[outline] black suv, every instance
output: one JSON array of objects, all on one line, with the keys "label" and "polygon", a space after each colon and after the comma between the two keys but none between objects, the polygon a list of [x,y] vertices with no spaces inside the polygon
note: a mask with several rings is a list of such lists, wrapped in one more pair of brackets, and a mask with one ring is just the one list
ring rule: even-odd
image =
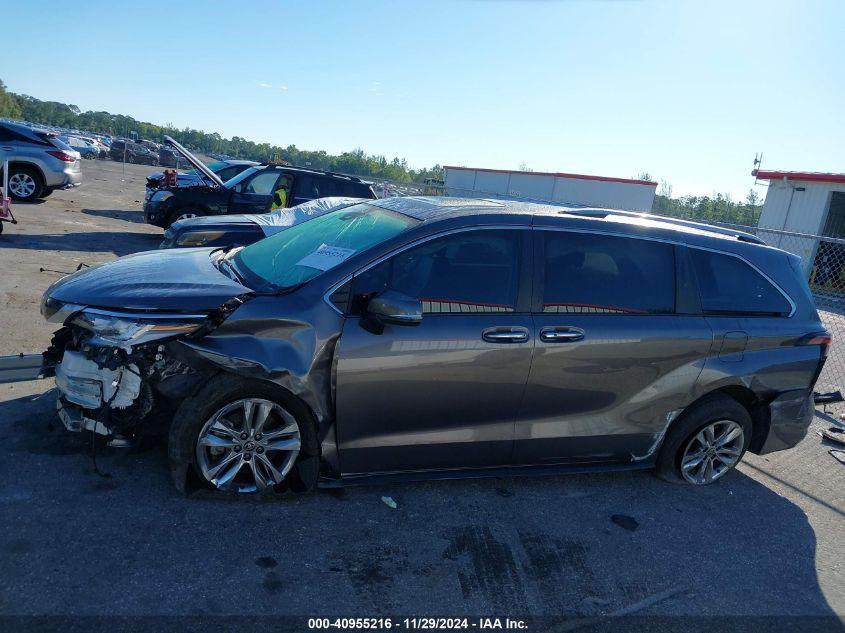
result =
[{"label": "black suv", "polygon": [[221,185],[198,184],[194,186],[184,186],[158,189],[144,204],[145,219],[147,223],[166,228],[178,220],[211,215],[267,213],[270,209],[274,193],[286,182],[288,191],[287,206],[292,206],[318,198],[334,196],[373,199],[377,197],[370,184],[355,177],[324,171],[271,164],[262,164],[243,171],[240,175]]},{"label": "black suv", "polygon": [[111,159],[119,162],[123,162],[125,156],[125,161],[130,163],[145,164],[154,166],[159,164],[158,154],[153,152],[143,145],[126,139],[118,139],[113,141],[109,151]]}]

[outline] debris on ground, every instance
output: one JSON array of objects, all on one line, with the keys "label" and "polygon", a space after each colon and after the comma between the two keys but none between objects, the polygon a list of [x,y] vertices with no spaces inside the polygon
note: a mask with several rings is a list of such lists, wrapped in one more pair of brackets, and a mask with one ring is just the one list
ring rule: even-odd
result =
[{"label": "debris on ground", "polygon": [[611,516],[612,522],[622,528],[632,532],[637,530],[639,526],[638,522],[632,517],[627,515],[616,514]]},{"label": "debris on ground", "polygon": [[386,505],[392,509],[397,509],[397,504],[393,498],[389,496],[382,496],[381,501]]},{"label": "debris on ground", "polygon": [[831,449],[827,452],[832,456],[838,461],[843,464],[845,464],[845,451],[836,449]]},{"label": "debris on ground", "polygon": [[845,445],[845,429],[840,428],[836,427],[830,427],[819,432],[819,434],[824,438],[837,443]]}]

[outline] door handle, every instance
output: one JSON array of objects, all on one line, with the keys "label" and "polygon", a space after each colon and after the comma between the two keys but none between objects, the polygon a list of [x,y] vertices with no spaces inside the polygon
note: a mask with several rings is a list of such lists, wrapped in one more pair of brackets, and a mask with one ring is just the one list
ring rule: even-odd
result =
[{"label": "door handle", "polygon": [[575,342],[583,339],[585,335],[584,330],[574,327],[548,327],[541,329],[539,336],[542,341],[547,342]]},{"label": "door handle", "polygon": [[10,152],[13,151],[14,148],[12,147],[2,147],[1,149],[4,151]]},{"label": "door handle", "polygon": [[520,343],[529,341],[529,333],[527,328],[523,327],[494,327],[485,329],[482,333],[482,339],[487,342],[492,343]]}]

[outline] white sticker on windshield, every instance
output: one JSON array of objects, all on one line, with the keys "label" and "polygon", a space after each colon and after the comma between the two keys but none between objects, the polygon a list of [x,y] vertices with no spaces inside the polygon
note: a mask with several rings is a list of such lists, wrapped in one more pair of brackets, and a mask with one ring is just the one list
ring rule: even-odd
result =
[{"label": "white sticker on windshield", "polygon": [[355,253],[355,249],[350,249],[322,244],[318,249],[298,261],[297,265],[310,267],[325,271],[328,270],[341,263]]}]

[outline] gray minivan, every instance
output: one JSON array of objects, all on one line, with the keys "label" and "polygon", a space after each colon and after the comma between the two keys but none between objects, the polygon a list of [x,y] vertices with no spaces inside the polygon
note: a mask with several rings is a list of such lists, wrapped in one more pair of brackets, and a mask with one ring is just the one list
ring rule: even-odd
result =
[{"label": "gray minivan", "polygon": [[792,447],[804,437],[813,414],[812,391],[830,344],[795,256],[765,245],[753,235],[655,216],[602,209],[575,209],[498,201],[442,198],[394,198],[362,202],[321,216],[246,247],[181,249],[140,253],[60,279],[43,295],[42,314],[62,326],[44,357],[46,371],[55,371],[60,417],[68,429],[93,431],[123,443],[146,434],[165,433],[175,482],[180,489],[196,485],[237,493],[295,490],[360,481],[621,469],[655,468],[665,479],[699,485],[717,481],[737,464],[746,450],[762,454]]}]

